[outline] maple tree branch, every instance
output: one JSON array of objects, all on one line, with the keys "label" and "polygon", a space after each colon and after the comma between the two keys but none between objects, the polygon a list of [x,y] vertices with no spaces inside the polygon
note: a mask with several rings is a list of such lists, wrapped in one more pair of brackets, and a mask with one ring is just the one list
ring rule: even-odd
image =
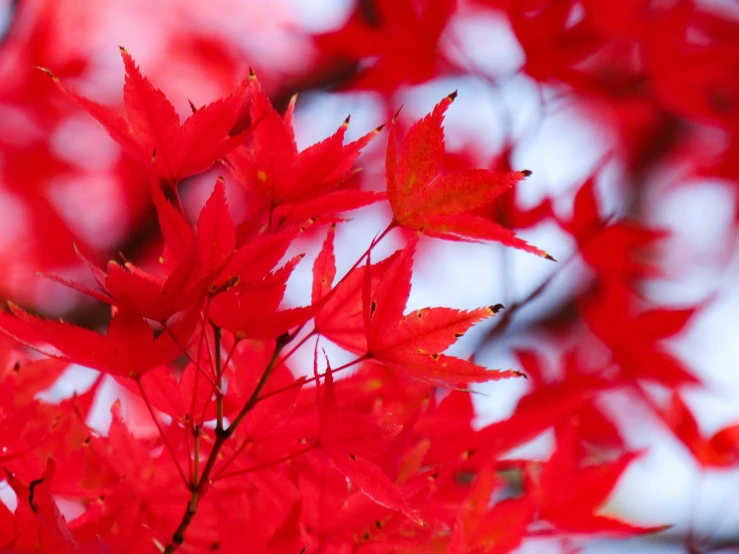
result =
[{"label": "maple tree branch", "polygon": [[173,554],[176,550],[184,541],[184,533],[197,511],[201,494],[195,489],[192,493],[186,509],[186,511],[177,529],[174,533],[170,542],[163,551],[163,554]]},{"label": "maple tree branch", "polygon": [[[240,341],[241,340],[237,338],[231,348],[225,360],[221,363],[220,367],[221,379],[221,387],[217,387],[215,381],[211,382],[212,387],[211,394],[218,394],[218,391],[221,391],[221,397],[223,396],[222,381],[222,377],[231,360]],[[200,417],[198,421],[203,422],[205,421],[206,414],[208,407],[208,403],[204,403],[203,408],[201,411]]]},{"label": "maple tree branch", "polygon": [[192,484],[196,485],[198,482],[199,465],[200,451],[200,440],[201,430],[200,426],[196,424],[197,425],[193,425],[192,432],[194,439],[194,449],[192,477]]},{"label": "maple tree branch", "polygon": [[221,475],[235,460],[244,450],[247,446],[253,442],[251,438],[247,437],[236,449],[229,459],[225,461],[219,470],[212,479],[217,480]]},{"label": "maple tree branch", "polygon": [[258,397],[276,366],[279,355],[290,339],[287,334],[277,339],[272,356],[254,390],[242,409],[227,429],[216,430],[214,442],[196,485],[190,486],[191,496],[183,516],[169,543],[164,549],[163,554],[173,554],[184,541],[184,534],[198,510],[199,502],[207,487],[212,481],[211,476],[221,450],[225,442],[233,435],[234,431],[256,404]]},{"label": "maple tree branch", "polygon": [[[185,443],[187,452],[188,470],[188,474],[192,476],[194,474],[193,454],[190,443],[191,429],[186,420],[186,416],[182,418],[183,420],[183,428],[185,435]],[[195,482],[195,480],[192,481]]]},{"label": "maple tree branch", "polygon": [[510,325],[513,318],[518,312],[521,309],[540,296],[549,286],[558,275],[575,259],[579,257],[579,253],[577,251],[560,263],[554,271],[542,282],[524,298],[515,302],[506,308],[499,319],[497,318],[497,324],[491,329],[487,333],[473,350],[476,354],[481,347],[506,331]]},{"label": "maple tree branch", "polygon": [[279,363],[281,364],[288,360],[292,355],[295,351],[305,344],[312,336],[316,334],[316,330],[315,327],[312,331],[305,336],[298,342],[281,358]]},{"label": "maple tree branch", "polygon": [[17,23],[17,14],[21,0],[11,0],[6,9],[7,13],[6,16],[7,20],[4,28],[0,34],[0,45],[4,44],[12,33],[14,27]]},{"label": "maple tree branch", "polygon": [[216,433],[219,433],[223,431],[223,404],[222,381],[222,368],[221,345],[221,329],[213,323],[214,341],[214,352],[215,374],[215,388],[217,421],[216,426]]},{"label": "maple tree branch", "polygon": [[[714,545],[714,549],[721,549],[722,542],[735,547],[739,541],[735,538],[720,538],[719,533],[731,513],[731,507],[736,501],[737,493],[739,493],[739,483],[733,483],[728,492],[719,504],[719,509],[714,517],[707,520],[711,522],[713,526],[713,531],[711,532],[700,534],[695,530],[694,522],[691,522],[688,533],[685,539],[687,543],[695,545],[696,547],[702,545],[709,552],[709,545]],[[705,478],[706,473],[704,469],[701,473],[702,477]],[[692,517],[694,520],[695,514]]]}]

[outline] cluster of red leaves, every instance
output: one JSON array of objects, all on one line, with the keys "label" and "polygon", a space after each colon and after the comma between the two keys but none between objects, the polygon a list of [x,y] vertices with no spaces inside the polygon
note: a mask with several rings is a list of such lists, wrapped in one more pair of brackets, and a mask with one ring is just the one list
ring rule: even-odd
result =
[{"label": "cluster of red leaves", "polygon": [[[193,109],[183,123],[174,105],[142,73],[123,48],[125,116],[79,93],[67,80],[81,72],[74,58],[56,64],[43,29],[54,27],[48,5],[31,36],[12,35],[5,55],[24,76],[0,93],[5,104],[29,105],[40,130],[78,109],[97,120],[126,155],[117,171],[147,185],[126,188],[125,204],[135,212],[151,210],[162,239],[157,264],[110,261],[104,268],[97,263],[93,245],[64,221],[46,196],[55,177],[72,169],[51,154],[49,141],[1,139],[5,177],[30,209],[39,269],[64,267],[74,242],[90,277],[81,282],[50,273],[48,277],[110,307],[105,332],[35,315],[11,302],[0,316],[0,480],[0,550],[10,552],[355,552],[506,553],[533,538],[551,538],[572,552],[571,537],[631,537],[665,529],[628,522],[603,510],[622,475],[642,454],[630,447],[607,401],[621,392],[645,404],[703,468],[735,468],[739,462],[739,432],[733,423],[705,437],[682,392],[701,381],[664,343],[687,328],[699,307],[675,308],[650,304],[638,291],[640,280],[660,274],[651,253],[665,233],[635,221],[604,215],[593,174],[578,188],[569,217],[556,212],[551,198],[525,210],[516,199],[516,185],[531,173],[510,168],[511,143],[491,169],[473,169],[466,158],[445,151],[443,119],[457,93],[450,94],[404,132],[398,113],[381,127],[345,144],[349,118],[329,137],[299,152],[293,127],[295,97],[277,110],[253,72],[221,100]],[[597,107],[592,111],[618,131],[620,153],[635,184],[667,153],[646,146],[655,141],[688,151],[692,129],[704,124],[725,135],[727,147],[714,158],[689,158],[690,171],[738,180],[737,149],[736,24],[685,0],[664,5],[566,0],[480,2],[468,8],[506,17],[527,58],[522,70],[540,84],[557,86]],[[431,307],[405,313],[420,242],[432,239],[495,243],[553,260],[548,253],[524,241],[513,231],[551,220],[570,237],[589,272],[589,285],[570,299],[571,315],[540,322],[540,330],[564,344],[554,365],[533,345],[516,351],[517,369],[494,370],[445,352],[474,325],[497,315],[489,340],[506,330],[518,307],[539,295],[547,283],[502,313],[500,303],[471,310]],[[376,0],[359,4],[341,29],[314,37],[317,59],[309,71],[334,77],[340,67],[343,87],[378,91],[393,114],[395,90],[439,76],[471,72],[451,51],[447,28],[465,10],[453,1]],[[469,387],[476,383],[526,376],[529,388],[508,418],[477,427]],[[339,275],[334,244],[346,225],[345,213],[375,204],[392,215],[371,243],[356,249],[351,269]],[[313,239],[323,244],[312,265],[310,300],[297,307],[285,299],[290,276],[306,261],[300,249]],[[59,402],[48,401],[49,390],[72,363],[100,371],[90,389]],[[366,186],[356,162],[373,140],[386,134],[385,186]],[[222,172],[195,218],[179,199],[186,180],[217,168]],[[553,440],[549,455],[536,459],[512,457],[511,451],[549,431]],[[110,429],[101,431],[94,409],[106,396],[105,387],[116,387],[124,401],[112,402]],[[382,260],[375,248],[391,233],[405,245]],[[351,360],[335,368],[323,349],[329,343],[344,350]],[[656,400],[644,383],[671,390],[668,402]],[[206,46],[227,60],[228,47],[207,41]],[[227,202],[232,184],[249,202]],[[29,69],[33,64],[54,67],[48,78]],[[139,415],[152,422],[151,428],[136,428]],[[54,159],[54,164],[28,164],[37,158]],[[302,363],[312,351],[312,368]]]},{"label": "cluster of red leaves", "polygon": [[[344,130],[302,152],[296,152],[290,112],[280,117],[252,75],[232,96],[198,110],[181,126],[168,99],[145,78],[124,49],[126,72],[125,97],[128,120],[79,95],[53,77],[64,92],[93,115],[151,174],[151,192],[164,242],[159,268],[153,272],[129,263],[110,262],[104,270],[84,259],[98,287],[56,279],[110,305],[113,314],[105,334],[32,315],[14,305],[0,317],[0,329],[19,343],[50,355],[57,371],[70,362],[97,369],[142,396],[160,434],[150,441],[136,440],[125,427],[116,403],[110,432],[102,436],[89,429],[87,418],[97,384],[83,395],[48,408],[58,414],[51,419],[32,398],[39,391],[38,362],[8,366],[4,380],[3,440],[15,443],[3,454],[7,477],[18,499],[14,513],[3,505],[5,546],[14,550],[121,551],[241,551],[246,532],[253,552],[342,551],[359,547],[376,552],[434,550],[504,552],[520,543],[530,521],[541,520],[562,531],[638,533],[646,530],[596,514],[630,458],[593,469],[596,493],[583,488],[583,499],[564,521],[558,498],[569,490],[553,467],[587,464],[587,452],[573,459],[568,444],[541,467],[517,466],[530,482],[523,497],[489,506],[493,493],[506,485],[498,476],[499,456],[564,418],[561,405],[513,415],[504,436],[495,426],[474,430],[469,393],[439,394],[437,389],[524,375],[516,370],[497,371],[442,353],[474,324],[495,314],[501,305],[465,311],[430,307],[404,315],[419,235],[496,241],[547,256],[506,229],[469,212],[491,201],[527,174],[474,169],[439,174],[443,151],[442,116],[454,96],[447,97],[398,144],[396,125],[391,126],[386,162],[387,195],[394,219],[345,275],[337,280],[333,238],[342,221],[336,213],[385,199],[384,194],[359,191],[349,178],[356,156],[376,132],[344,147]],[[224,183],[220,179],[192,227],[179,206],[176,181],[224,157],[241,185],[257,191],[263,206],[246,226],[236,227],[227,204]],[[292,243],[312,225],[329,231],[314,265],[311,305],[282,309],[287,282],[302,254],[280,263]],[[372,249],[396,226],[418,232],[403,249],[373,264]],[[315,337],[314,377],[295,378],[287,366],[295,347]],[[335,370],[317,352],[322,337],[358,356]],[[79,504],[84,513],[68,524],[51,492]],[[360,373],[334,383],[333,373],[361,363]],[[519,522],[512,529],[497,517],[502,511]],[[250,120],[254,130],[240,130],[240,118]],[[574,428],[567,427],[565,441],[573,441]]]}]

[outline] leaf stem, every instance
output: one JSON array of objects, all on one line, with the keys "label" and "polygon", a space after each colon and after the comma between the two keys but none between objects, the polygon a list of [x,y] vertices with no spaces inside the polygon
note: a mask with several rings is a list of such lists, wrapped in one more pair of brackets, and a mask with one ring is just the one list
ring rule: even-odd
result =
[{"label": "leaf stem", "polygon": [[377,237],[373,239],[368,248],[332,289],[332,293],[342,281],[354,270],[359,266],[370,253],[373,248],[393,229],[397,226],[397,225],[393,219],[388,225]]},{"label": "leaf stem", "polygon": [[160,421],[156,415],[149,399],[141,383],[140,377],[136,377],[135,381],[145,404],[156,427],[164,443],[172,458],[183,481],[187,485],[189,485],[189,481],[184,472],[176,456],[174,451],[165,434]]},{"label": "leaf stem", "polygon": [[[219,480],[234,476],[241,475],[248,473],[254,472],[271,467],[295,458],[312,450],[318,446],[316,444],[312,444],[303,448],[274,460],[248,468],[227,473],[223,473],[225,466],[214,476],[213,480]],[[231,460],[235,459],[235,456]]]},{"label": "leaf stem", "polygon": [[192,426],[195,424],[195,414],[197,403],[197,396],[199,375],[201,372],[205,375],[207,374],[201,369],[200,364],[202,356],[203,345],[207,331],[207,321],[211,300],[210,296],[206,299],[206,304],[204,310],[204,317],[201,323],[201,334],[199,340],[197,353],[194,364],[196,369],[194,379],[192,399],[189,414],[189,425]]},{"label": "leaf stem", "polygon": [[[324,372],[311,377],[303,377],[288,385],[271,391],[258,398],[255,403],[256,404],[268,398],[294,388],[301,387],[306,384],[314,381],[318,378],[326,377],[326,373]],[[331,369],[331,373],[333,374],[353,366],[370,358],[370,354],[364,354],[364,355],[335,369]]]},{"label": "leaf stem", "polygon": [[211,376],[203,370],[197,360],[188,352],[186,347],[180,343],[169,327],[165,325],[164,329],[173,340],[174,343],[179,347],[183,354],[190,363],[192,363],[199,373],[202,373],[211,385],[215,386],[215,382]]},{"label": "leaf stem", "polygon": [[515,302],[507,307],[502,313],[501,318],[495,318],[497,324],[491,328],[473,350],[476,354],[482,347],[504,333],[510,325],[514,316],[524,307],[544,293],[549,286],[576,257],[577,259],[577,253],[575,253],[558,265],[558,266],[552,273],[524,298]]},{"label": "leaf stem", "polygon": [[[211,475],[223,445],[233,434],[235,430],[257,403],[266,398],[283,391],[315,380],[326,374],[321,374],[301,381],[297,381],[290,386],[260,396],[269,378],[276,367],[281,351],[290,341],[292,337],[286,334],[277,339],[273,354],[252,393],[237,416],[227,428],[223,429],[222,408],[222,393],[220,379],[220,337],[216,338],[217,347],[215,348],[216,368],[215,382],[217,402],[221,399],[221,410],[216,429],[214,444],[206,461],[196,486],[191,486],[191,496],[184,514],[168,545],[164,549],[163,554],[173,554],[184,541],[184,534],[198,510],[199,502],[206,489],[207,485],[212,481]],[[392,221],[371,243],[369,247],[339,282],[343,281],[349,273],[358,267],[376,245],[397,225]],[[352,366],[370,357],[366,354],[359,358],[334,370],[333,373]],[[306,448],[268,464],[273,465],[301,454],[310,448]],[[203,335],[201,339],[198,355],[198,363],[202,347]],[[195,395],[193,395],[192,415],[194,418]],[[258,466],[247,471],[254,471],[266,466]],[[289,352],[288,357],[295,351],[297,347]],[[301,343],[308,339],[304,338]]]}]

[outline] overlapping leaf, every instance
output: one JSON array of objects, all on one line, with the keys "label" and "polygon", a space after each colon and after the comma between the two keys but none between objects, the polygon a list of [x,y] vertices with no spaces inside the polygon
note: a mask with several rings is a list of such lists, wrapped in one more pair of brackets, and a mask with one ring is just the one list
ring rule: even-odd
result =
[{"label": "overlapping leaf", "polygon": [[377,129],[344,146],[344,138],[349,122],[348,118],[335,134],[298,153],[292,127],[293,103],[285,117],[281,117],[275,110],[261,87],[257,83],[253,88],[252,102],[250,113],[253,121],[259,122],[254,131],[252,142],[228,155],[230,167],[237,180],[253,190],[259,191],[265,205],[280,208],[273,218],[298,223],[310,218],[358,208],[383,199],[382,194],[350,188],[336,190],[352,176],[352,166],[363,148],[379,133]]},{"label": "overlapping leaf", "polygon": [[429,308],[402,315],[410,292],[413,257],[417,238],[403,250],[398,252],[382,273],[376,287],[372,288],[372,277],[377,268],[368,262],[365,268],[363,314],[368,354],[373,358],[397,370],[430,382],[450,384],[477,382],[520,376],[519,372],[511,370],[502,371],[488,370],[470,361],[441,354],[475,323],[493,315],[499,307],[487,307],[467,312],[445,308]]},{"label": "overlapping leaf", "polygon": [[126,71],[126,80],[124,86],[124,99],[128,120],[122,117],[110,109],[81,96],[58,79],[53,77],[59,88],[101,123],[116,142],[130,155],[146,167],[163,182],[175,186],[181,179],[206,170],[244,140],[250,129],[230,135],[252,79],[244,81],[233,94],[197,110],[182,124],[174,107],[162,92],[156,88],[144,77],[128,52],[121,47],[121,53]]},{"label": "overlapping leaf", "polygon": [[[340,428],[347,423],[339,420],[332,374],[330,367],[326,371],[325,384],[319,398],[320,402],[321,432],[319,443],[324,451],[328,454],[335,465],[351,482],[354,486],[379,505],[398,511],[417,523],[424,524],[417,512],[410,507],[407,500],[382,469],[370,460],[351,452],[346,452],[337,441],[337,434],[346,434],[346,430]],[[354,421],[354,436],[361,436],[356,432],[366,432],[370,419],[360,418]]]},{"label": "overlapping leaf", "polygon": [[171,325],[169,331],[156,336],[149,324],[138,314],[119,309],[113,316],[106,335],[59,321],[40,318],[27,313],[15,305],[11,305],[12,316],[9,312],[0,314],[0,330],[24,344],[36,347],[44,351],[47,344],[60,352],[64,359],[109,373],[122,376],[136,377],[155,367],[171,361],[181,354],[182,345],[187,345],[194,328],[193,313]]}]

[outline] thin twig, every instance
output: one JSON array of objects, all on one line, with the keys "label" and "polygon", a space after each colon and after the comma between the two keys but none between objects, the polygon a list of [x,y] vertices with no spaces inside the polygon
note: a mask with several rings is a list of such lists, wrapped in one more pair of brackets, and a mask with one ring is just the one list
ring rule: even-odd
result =
[{"label": "thin twig", "polygon": [[[301,387],[306,384],[314,381],[318,378],[325,377],[327,372],[324,372],[312,377],[302,377],[289,385],[271,391],[258,398],[254,404],[257,404],[268,398],[295,388]],[[353,366],[372,357],[368,353],[362,356],[335,369],[330,370],[332,375],[338,372]]]}]

